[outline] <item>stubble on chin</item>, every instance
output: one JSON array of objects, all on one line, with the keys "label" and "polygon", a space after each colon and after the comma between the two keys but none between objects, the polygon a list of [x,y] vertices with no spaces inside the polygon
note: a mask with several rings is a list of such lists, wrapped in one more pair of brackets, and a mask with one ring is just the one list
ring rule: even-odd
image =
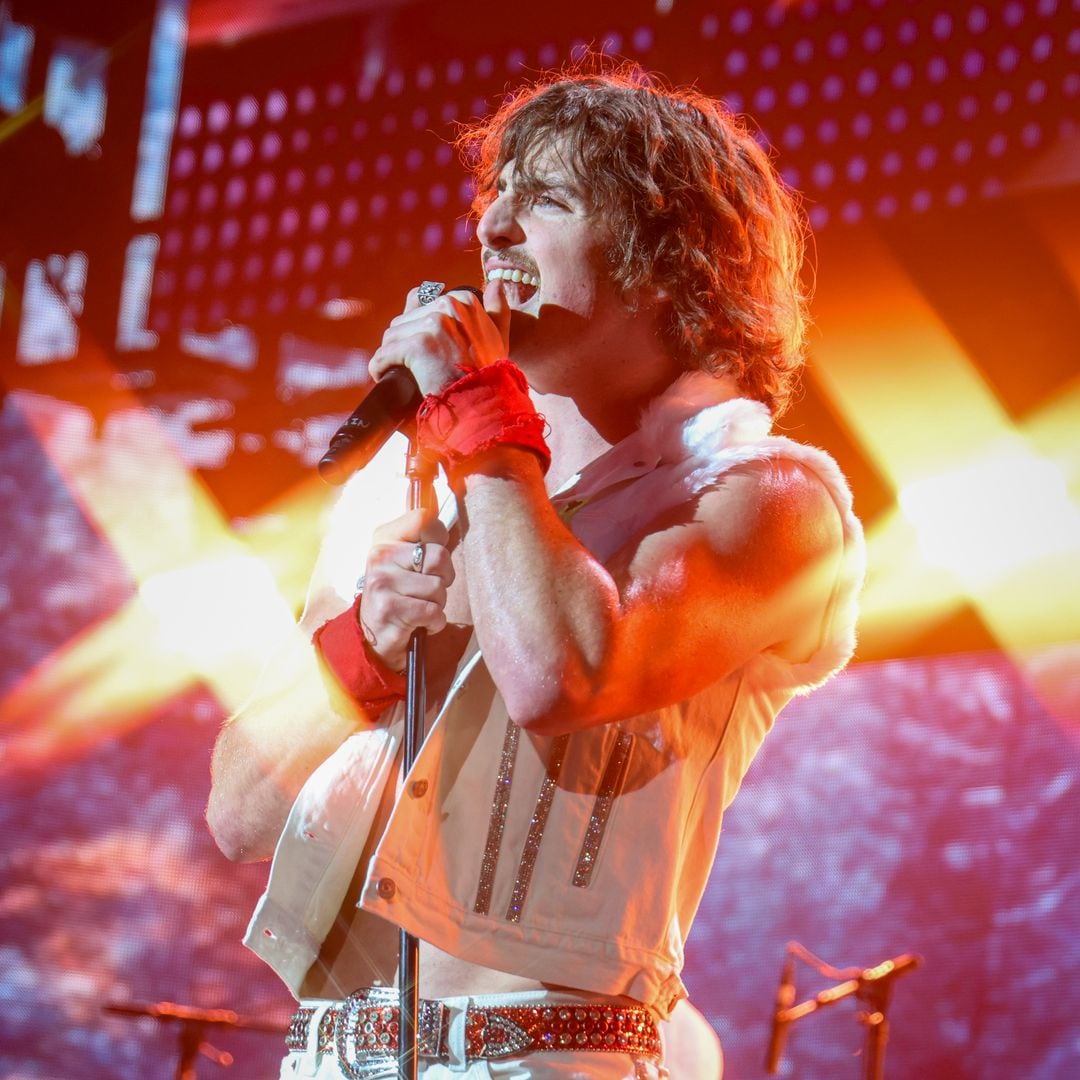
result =
[{"label": "stubble on chin", "polygon": [[535,340],[536,316],[514,308],[510,315],[509,340],[509,348],[510,358],[517,362],[518,355],[526,355],[530,350],[531,343]]}]

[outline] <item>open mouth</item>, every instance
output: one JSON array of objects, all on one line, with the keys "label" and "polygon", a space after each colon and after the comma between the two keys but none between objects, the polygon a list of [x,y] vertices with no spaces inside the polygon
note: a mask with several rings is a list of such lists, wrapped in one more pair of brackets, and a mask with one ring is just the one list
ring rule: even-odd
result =
[{"label": "open mouth", "polygon": [[532,274],[517,268],[503,268],[490,269],[486,274],[487,281],[501,280],[504,284],[504,288],[510,298],[520,304],[530,299],[536,292],[540,283],[539,278]]}]

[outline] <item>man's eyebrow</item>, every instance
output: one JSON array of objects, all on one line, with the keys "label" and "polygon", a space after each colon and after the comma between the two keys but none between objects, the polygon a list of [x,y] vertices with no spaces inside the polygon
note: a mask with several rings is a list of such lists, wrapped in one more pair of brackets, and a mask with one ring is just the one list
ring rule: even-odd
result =
[{"label": "man's eyebrow", "polygon": [[544,189],[553,192],[563,194],[572,198],[579,198],[579,192],[578,188],[569,178],[565,178],[558,176],[541,179]]},{"label": "man's eyebrow", "polygon": [[558,195],[566,199],[584,203],[586,200],[581,189],[569,174],[559,171],[547,171],[535,170],[526,166],[520,169],[501,171],[495,181],[494,190],[500,194],[504,193],[510,188],[521,194],[536,195],[542,192]]},{"label": "man's eyebrow", "polygon": [[568,198],[580,200],[581,196],[579,189],[569,177],[559,173],[537,173],[522,174],[515,178],[515,186],[522,190],[535,193],[542,191],[562,195]]}]

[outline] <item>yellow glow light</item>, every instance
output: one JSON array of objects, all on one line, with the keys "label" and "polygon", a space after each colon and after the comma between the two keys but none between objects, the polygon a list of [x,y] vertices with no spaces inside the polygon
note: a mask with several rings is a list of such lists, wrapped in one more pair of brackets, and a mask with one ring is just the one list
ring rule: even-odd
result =
[{"label": "yellow glow light", "polygon": [[[968,603],[1029,679],[1053,716],[1076,716],[1075,676],[1067,674],[1080,633],[1080,381],[1060,386],[1053,396],[1017,420],[1010,416],[990,384],[879,234],[868,228],[854,230],[832,246],[829,234],[819,240],[821,264],[815,308],[820,335],[812,373],[819,385],[881,475],[897,489],[898,511],[883,513],[869,532],[869,573],[863,599],[862,636],[879,650],[904,649]],[[1071,233],[1055,248],[1077,282],[1079,228],[1073,216]],[[1057,217],[1047,216],[1047,231],[1059,235]]]},{"label": "yellow glow light", "polygon": [[1069,500],[1066,478],[1057,463],[1033,455],[1021,441],[1011,442],[965,466],[907,484],[898,493],[899,504],[916,531],[919,547],[927,563],[953,571],[971,590],[983,589],[1018,569],[1042,559],[1072,551],[1080,552],[1080,510]]},{"label": "yellow glow light", "polygon": [[179,654],[204,671],[215,671],[246,656],[264,656],[293,626],[292,615],[265,564],[258,559],[238,554],[205,560],[152,576],[139,587],[146,608],[158,619],[158,646],[163,652]]}]

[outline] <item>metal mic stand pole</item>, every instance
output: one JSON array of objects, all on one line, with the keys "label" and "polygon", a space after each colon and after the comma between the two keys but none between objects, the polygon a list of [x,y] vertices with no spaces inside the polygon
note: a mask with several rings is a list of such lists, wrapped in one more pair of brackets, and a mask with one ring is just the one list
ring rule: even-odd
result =
[{"label": "metal mic stand pole", "polygon": [[889,1031],[887,1012],[895,979],[924,962],[918,954],[904,954],[873,967],[861,970],[858,974],[835,985],[798,1004],[785,1004],[779,1000],[782,994],[784,1001],[794,1001],[795,987],[786,963],[773,1019],[773,1033],[767,1054],[766,1069],[770,1075],[778,1071],[782,1049],[782,1041],[788,1026],[810,1014],[835,1004],[842,999],[853,996],[869,1008],[858,1014],[858,1021],[867,1028],[867,1044],[864,1056],[864,1080],[883,1080],[885,1053]]},{"label": "metal mic stand pole", "polygon": [[[418,984],[419,979],[418,940],[404,929],[399,929],[399,988],[400,996],[398,1070],[400,1080],[416,1080],[418,1074],[417,1025],[419,1007]],[[425,649],[425,630],[417,629],[413,633],[409,643],[406,672],[407,686],[402,775],[406,777],[413,764],[423,737],[426,706]],[[421,452],[414,435],[410,437],[406,461],[406,476],[409,482],[407,508],[411,510],[433,507],[436,463]]]},{"label": "metal mic stand pole", "polygon": [[869,1007],[858,1015],[858,1020],[867,1028],[866,1051],[864,1057],[864,1080],[884,1080],[884,1069],[885,1053],[889,1032],[889,1022],[887,1016],[887,1008],[892,995],[893,979],[886,978],[865,984],[856,993],[857,998]]}]

